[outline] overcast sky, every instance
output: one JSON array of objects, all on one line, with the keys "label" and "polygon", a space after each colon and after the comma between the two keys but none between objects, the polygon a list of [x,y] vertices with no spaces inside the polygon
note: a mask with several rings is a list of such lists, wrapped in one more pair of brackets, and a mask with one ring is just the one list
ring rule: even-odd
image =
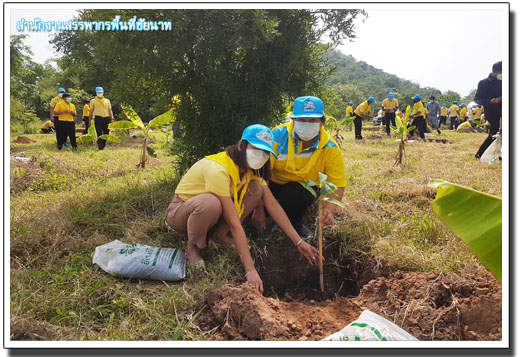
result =
[{"label": "overcast sky", "polygon": [[[443,91],[454,90],[464,96],[477,86],[478,81],[488,74],[493,63],[502,59],[502,41],[508,38],[502,31],[501,10],[477,8],[482,5],[468,5],[465,9],[460,5],[433,5],[429,8],[417,9],[418,5],[407,5],[381,5],[375,9],[368,9],[369,16],[364,22],[356,21],[357,37],[354,42],[338,46],[339,50],[384,71],[418,83],[422,86],[434,87]],[[23,18],[30,21],[37,17],[44,21],[51,20],[70,20],[76,15],[76,10],[40,9],[37,3],[34,9],[11,10],[11,34],[20,34],[16,29],[16,22]],[[34,61],[41,63],[58,55],[49,43],[50,32],[24,32],[30,36],[26,42],[32,49]]]}]

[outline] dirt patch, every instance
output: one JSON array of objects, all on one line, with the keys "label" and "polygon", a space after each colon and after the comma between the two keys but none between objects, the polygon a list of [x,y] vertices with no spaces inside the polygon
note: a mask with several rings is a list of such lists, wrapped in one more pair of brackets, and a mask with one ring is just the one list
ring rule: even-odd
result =
[{"label": "dirt patch", "polygon": [[31,186],[33,182],[42,178],[44,173],[44,172],[36,157],[32,157],[27,160],[18,160],[11,158],[10,163],[10,194],[16,194],[22,192],[26,190]]},{"label": "dirt patch", "polygon": [[361,289],[359,296],[350,298],[339,296],[334,299],[316,300],[294,298],[295,293],[285,292],[282,300],[261,295],[247,283],[239,286],[226,285],[211,291],[206,298],[207,307],[198,321],[203,330],[215,329],[212,338],[216,340],[319,340],[342,329],[349,323],[357,319],[363,309],[368,309],[393,322],[420,340],[470,340],[475,341],[498,340],[502,338],[502,311],[501,284],[490,274],[471,266],[458,273],[445,275],[433,272],[396,272],[387,277],[383,277],[372,280]]},{"label": "dirt patch", "polygon": [[36,142],[36,141],[24,136],[19,136],[12,142],[14,143],[18,143],[27,144]]},{"label": "dirt patch", "polygon": [[365,130],[368,131],[380,131],[382,127],[382,126],[365,125],[363,125],[362,130],[365,131]]}]

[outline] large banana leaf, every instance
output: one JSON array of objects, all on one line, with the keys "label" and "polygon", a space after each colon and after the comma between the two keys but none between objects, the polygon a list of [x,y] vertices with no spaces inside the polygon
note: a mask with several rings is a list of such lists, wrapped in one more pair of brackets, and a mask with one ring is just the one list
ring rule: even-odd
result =
[{"label": "large banana leaf", "polygon": [[156,117],[150,121],[147,127],[147,129],[155,128],[166,125],[174,121],[175,120],[174,109],[172,109]]},{"label": "large banana leaf", "polygon": [[429,183],[430,187],[437,188],[437,197],[432,203],[432,207],[443,223],[464,241],[470,249],[495,276],[498,280],[502,282],[502,202],[500,198],[442,180],[433,180]]},{"label": "large banana leaf", "polygon": [[121,139],[112,134],[104,134],[99,137],[100,138],[107,141],[116,143],[120,143],[121,141]]},{"label": "large banana leaf", "polygon": [[123,111],[126,115],[128,119],[139,127],[143,129],[145,129],[145,127],[142,121],[138,115],[130,106],[125,105],[121,104],[123,105],[121,106]]},{"label": "large banana leaf", "polygon": [[119,120],[121,121],[116,121],[108,125],[108,128],[111,130],[124,130],[136,128],[138,127],[136,123],[132,122],[133,121]]}]

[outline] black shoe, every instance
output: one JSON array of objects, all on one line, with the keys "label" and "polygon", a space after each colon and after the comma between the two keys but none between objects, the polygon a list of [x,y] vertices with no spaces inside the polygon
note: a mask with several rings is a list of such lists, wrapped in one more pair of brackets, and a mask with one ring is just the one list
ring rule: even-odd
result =
[{"label": "black shoe", "polygon": [[72,146],[72,151],[77,151],[77,146],[73,147]]},{"label": "black shoe", "polygon": [[440,136],[441,134],[441,132],[438,128],[437,131]]},{"label": "black shoe", "polygon": [[57,148],[59,150],[63,149],[62,148],[62,145],[58,145]]}]

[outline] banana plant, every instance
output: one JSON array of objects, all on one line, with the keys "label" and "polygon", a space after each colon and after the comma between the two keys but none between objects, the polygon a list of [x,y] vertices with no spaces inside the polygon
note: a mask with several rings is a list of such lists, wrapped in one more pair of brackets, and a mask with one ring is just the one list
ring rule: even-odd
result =
[{"label": "banana plant", "polygon": [[433,210],[447,227],[463,240],[476,257],[489,269],[498,280],[502,282],[502,199],[497,197],[462,186],[442,180],[431,180],[429,186],[437,189],[437,197],[432,203]]},{"label": "banana plant", "polygon": [[[323,204],[327,202],[345,208],[345,204],[335,199],[327,196],[336,192],[337,186],[332,183],[327,181],[327,175],[319,172],[319,183],[309,180],[306,182],[301,183],[316,199],[318,206],[318,233],[319,255],[320,288],[323,293],[324,289],[323,268],[323,259],[322,261],[323,253],[322,230],[322,212]],[[318,187],[318,191],[314,189]]]},{"label": "banana plant", "polygon": [[396,116],[395,121],[396,119],[396,126],[391,125],[390,127],[392,132],[395,136],[395,137],[399,139],[399,144],[398,151],[396,155],[396,160],[393,166],[401,165],[406,159],[405,147],[405,143],[408,138],[408,133],[414,130],[417,126],[408,126],[407,119]]},{"label": "banana plant", "polygon": [[[143,133],[144,137],[140,159],[140,162],[136,165],[139,167],[144,168],[149,156],[156,157],[155,150],[148,146],[149,141],[153,141],[149,135],[149,132],[153,129],[161,127],[171,123],[175,120],[174,109],[172,109],[154,118],[146,126],[135,111],[129,106],[122,104],[122,110],[130,121],[118,121],[114,122],[109,125],[109,130],[118,130],[141,129]],[[101,138],[117,142],[121,140],[114,135],[110,134],[104,137],[102,134]]]},{"label": "banana plant", "polygon": [[336,132],[332,135],[334,139],[337,143],[340,149],[341,148],[342,150],[342,143],[343,139],[344,139],[342,135],[340,135],[340,130],[344,127],[341,122],[340,122],[335,118],[329,115],[325,114],[326,120],[324,124],[324,127],[327,131],[332,133],[334,131]]},{"label": "banana plant", "polygon": [[87,143],[92,142],[94,146],[95,145],[99,136],[98,138],[94,123],[92,120],[86,134],[81,136],[77,139],[77,142],[82,143]]}]

